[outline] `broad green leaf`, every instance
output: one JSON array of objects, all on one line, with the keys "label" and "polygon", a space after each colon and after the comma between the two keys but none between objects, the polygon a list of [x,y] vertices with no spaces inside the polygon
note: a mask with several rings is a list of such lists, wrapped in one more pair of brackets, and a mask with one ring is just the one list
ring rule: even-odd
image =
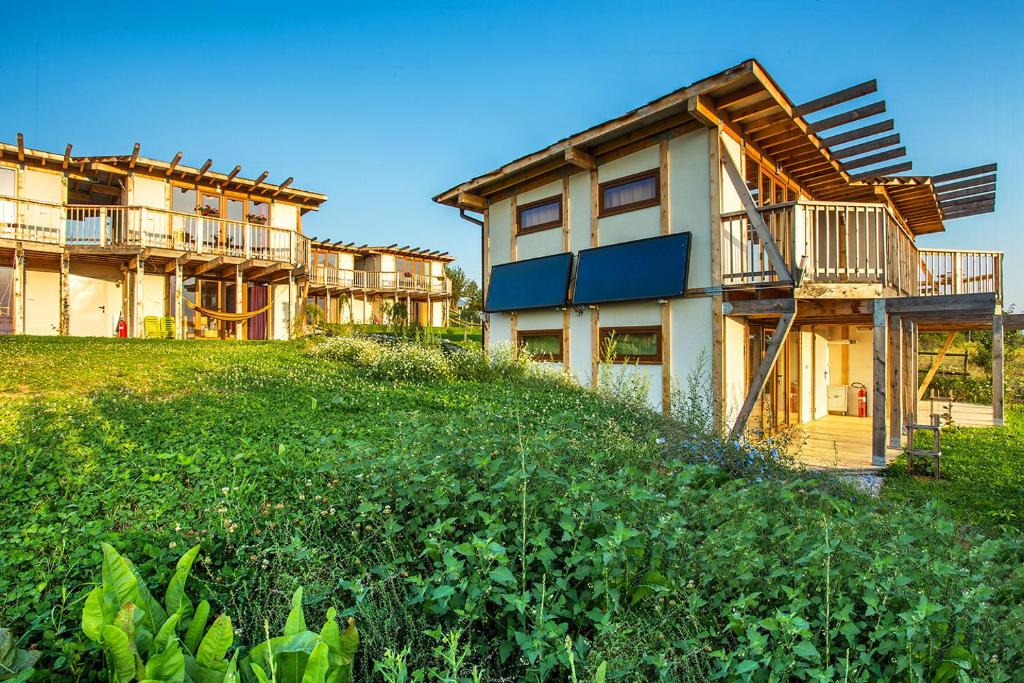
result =
[{"label": "broad green leaf", "polygon": [[602,661],[599,665],[596,671],[594,683],[605,683],[606,677],[607,661]]},{"label": "broad green leaf", "polygon": [[174,643],[158,655],[152,656],[146,664],[145,673],[147,678],[162,680],[171,683],[183,683],[185,676],[185,663],[183,654],[178,644]]},{"label": "broad green leaf", "polygon": [[180,614],[173,614],[163,623],[154,640],[154,649],[158,652],[165,650],[172,641],[176,640],[176,629],[180,619]]},{"label": "broad green leaf", "polygon": [[254,663],[249,664],[259,683],[271,683],[265,671],[259,665]]},{"label": "broad green leaf", "polygon": [[354,617],[349,617],[346,628],[341,634],[340,639],[340,648],[341,654],[350,658],[354,658],[359,642],[359,636]]},{"label": "broad green leaf", "polygon": [[5,665],[12,660],[15,649],[13,645],[13,637],[10,631],[5,628],[0,628],[0,663]]},{"label": "broad green leaf", "polygon": [[126,602],[118,613],[114,621],[114,626],[124,632],[132,646],[133,651],[135,648],[135,638],[136,624],[139,616],[137,607],[134,603]]},{"label": "broad green leaf", "polygon": [[197,663],[204,667],[213,668],[222,666],[224,658],[233,641],[233,633],[230,618],[226,614],[218,616],[201,642],[195,656]]},{"label": "broad green leaf", "polygon": [[179,614],[186,617],[192,609],[192,604],[185,592],[185,587],[193,564],[198,554],[200,548],[198,544],[189,550],[178,560],[175,573],[168,585],[165,595],[165,606],[168,614]]},{"label": "broad green leaf", "polygon": [[121,607],[128,602],[138,602],[139,597],[138,588],[138,581],[128,562],[109,544],[103,543],[102,581],[104,589],[113,593],[117,599],[117,608]]},{"label": "broad green leaf", "polygon": [[284,635],[289,636],[294,635],[303,631],[307,630],[302,607],[303,589],[300,585],[293,595],[292,602],[292,608],[288,616],[284,630]]},{"label": "broad green leaf", "polygon": [[113,681],[117,683],[128,683],[136,676],[136,664],[135,655],[129,643],[128,636],[119,628],[113,625],[104,625],[101,630],[102,645],[108,656]]},{"label": "broad green leaf", "polygon": [[101,630],[104,623],[104,616],[102,606],[102,590],[99,586],[90,591],[87,597],[83,608],[82,619],[82,630],[89,639],[99,643]]},{"label": "broad green leaf", "polygon": [[816,660],[820,658],[820,656],[816,648],[812,642],[807,640],[801,640],[794,648],[794,653],[805,659],[812,660]]},{"label": "broad green leaf", "polygon": [[511,571],[505,566],[497,566],[490,573],[490,578],[495,582],[507,584],[512,584],[515,582],[515,578]]},{"label": "broad green leaf", "polygon": [[208,601],[204,600],[199,603],[196,609],[186,633],[184,641],[185,647],[190,653],[196,653],[205,629],[210,610],[210,606]]},{"label": "broad green leaf", "polygon": [[326,678],[328,667],[328,661],[329,647],[324,643],[320,642],[314,648],[307,662],[301,681],[301,683],[324,683]]}]

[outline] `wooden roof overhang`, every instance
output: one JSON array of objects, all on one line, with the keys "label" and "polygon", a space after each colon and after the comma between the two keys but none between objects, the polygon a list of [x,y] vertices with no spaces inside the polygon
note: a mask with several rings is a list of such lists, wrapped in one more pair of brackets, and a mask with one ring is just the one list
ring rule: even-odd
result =
[{"label": "wooden roof overhang", "polygon": [[455,257],[446,252],[431,250],[408,246],[399,247],[395,244],[387,246],[372,246],[365,244],[357,246],[354,242],[342,243],[340,240],[333,242],[311,238],[311,248],[315,250],[351,253],[363,256],[378,254],[391,254],[415,258],[440,261],[448,263],[454,261]]},{"label": "wooden roof overhang", "polygon": [[292,187],[293,177],[276,184],[266,182],[269,173],[265,171],[254,180],[239,175],[241,168],[238,164],[228,173],[211,171],[212,160],[207,160],[201,168],[180,165],[181,151],[169,162],[139,156],[140,146],[136,144],[131,155],[109,156],[71,156],[72,145],[68,144],[63,155],[25,147],[23,135],[19,132],[16,145],[0,142],[0,159],[63,172],[73,181],[68,191],[73,204],[76,192],[83,201],[93,194],[119,197],[124,185],[121,179],[130,173],[134,173],[223,190],[228,190],[270,200],[275,199],[297,204],[303,212],[316,209],[328,199],[326,195]]},{"label": "wooden roof overhang", "polygon": [[[895,161],[906,154],[892,119],[874,120],[885,111],[885,101],[875,101],[847,108],[848,103],[874,93],[878,87],[874,79],[796,106],[756,60],[750,59],[732,68],[675,91],[615,119],[593,127],[452,188],[434,197],[435,202],[481,212],[489,203],[629,153],[654,142],[705,126],[718,128],[742,144],[750,157],[774,167],[811,199],[835,201],[889,202],[915,235],[944,230],[943,220],[993,209],[994,205],[994,175],[975,178],[974,194],[965,202],[958,196],[943,197],[939,179],[955,180],[967,172],[989,169],[983,166],[932,178],[925,176],[902,177],[892,175],[911,170],[911,161]],[[963,189],[950,182],[950,191]]]}]

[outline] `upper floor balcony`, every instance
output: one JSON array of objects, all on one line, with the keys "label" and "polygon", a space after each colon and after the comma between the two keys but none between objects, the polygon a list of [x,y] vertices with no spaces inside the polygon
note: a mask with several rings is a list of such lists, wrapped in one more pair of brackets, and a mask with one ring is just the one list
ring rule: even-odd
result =
[{"label": "upper floor balcony", "polygon": [[451,295],[451,281],[446,277],[412,273],[392,272],[375,272],[356,269],[348,269],[318,266],[313,267],[310,277],[310,286],[322,286],[353,290],[363,290],[385,292],[426,294],[442,296]]},{"label": "upper floor balcony", "polygon": [[0,238],[40,244],[74,247],[125,248],[155,248],[244,259],[256,259],[287,263],[302,267],[310,262],[309,239],[291,229],[250,222],[234,221],[217,217],[182,213],[141,206],[56,204],[0,196]]},{"label": "upper floor balcony", "polygon": [[[1003,288],[1003,256],[1002,252],[929,249],[917,248],[914,237],[886,205],[871,203],[842,203],[801,200],[762,207],[759,211],[789,271],[799,274],[797,296],[865,298],[887,296],[920,296],[958,294],[993,293],[1001,300]],[[722,272],[724,285],[740,287],[778,286],[784,283],[772,266],[770,254],[744,211],[722,215]]]}]

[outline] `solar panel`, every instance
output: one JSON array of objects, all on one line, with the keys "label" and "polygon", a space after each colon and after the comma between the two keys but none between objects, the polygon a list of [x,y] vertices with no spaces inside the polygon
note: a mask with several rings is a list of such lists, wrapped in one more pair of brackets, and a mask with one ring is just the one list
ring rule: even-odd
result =
[{"label": "solar panel", "polygon": [[491,312],[514,311],[552,307],[563,307],[567,305],[568,286],[573,256],[570,252],[543,257],[492,266],[487,292],[486,311]]},{"label": "solar panel", "polygon": [[691,232],[684,232],[582,250],[578,254],[575,291],[572,300],[574,304],[582,305],[675,297],[682,296],[686,291]]}]

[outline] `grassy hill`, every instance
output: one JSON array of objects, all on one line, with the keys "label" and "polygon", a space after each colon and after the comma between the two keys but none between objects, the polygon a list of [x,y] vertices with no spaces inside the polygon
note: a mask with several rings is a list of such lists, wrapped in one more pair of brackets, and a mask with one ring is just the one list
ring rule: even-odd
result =
[{"label": "grassy hill", "polygon": [[508,357],[491,362],[472,354],[452,361],[431,347],[387,348],[340,338],[321,348],[300,344],[0,337],[0,621],[44,653],[34,680],[100,680],[101,658],[77,629],[84,596],[99,577],[100,542],[110,542],[162,587],[185,548],[202,545],[192,591],[230,615],[246,643],[281,627],[289,595],[303,584],[310,622],[320,623],[329,604],[357,618],[362,636],[357,681],[382,680],[373,665],[408,646],[410,668],[434,665],[437,632],[459,632],[467,655],[462,676],[476,666],[484,680],[570,680],[590,680],[602,661],[611,680],[914,680],[959,674],[1009,682],[1024,666],[1024,541],[1018,532],[964,529],[937,506],[885,501],[779,466],[772,454],[689,433],[643,408],[571,386]]}]

